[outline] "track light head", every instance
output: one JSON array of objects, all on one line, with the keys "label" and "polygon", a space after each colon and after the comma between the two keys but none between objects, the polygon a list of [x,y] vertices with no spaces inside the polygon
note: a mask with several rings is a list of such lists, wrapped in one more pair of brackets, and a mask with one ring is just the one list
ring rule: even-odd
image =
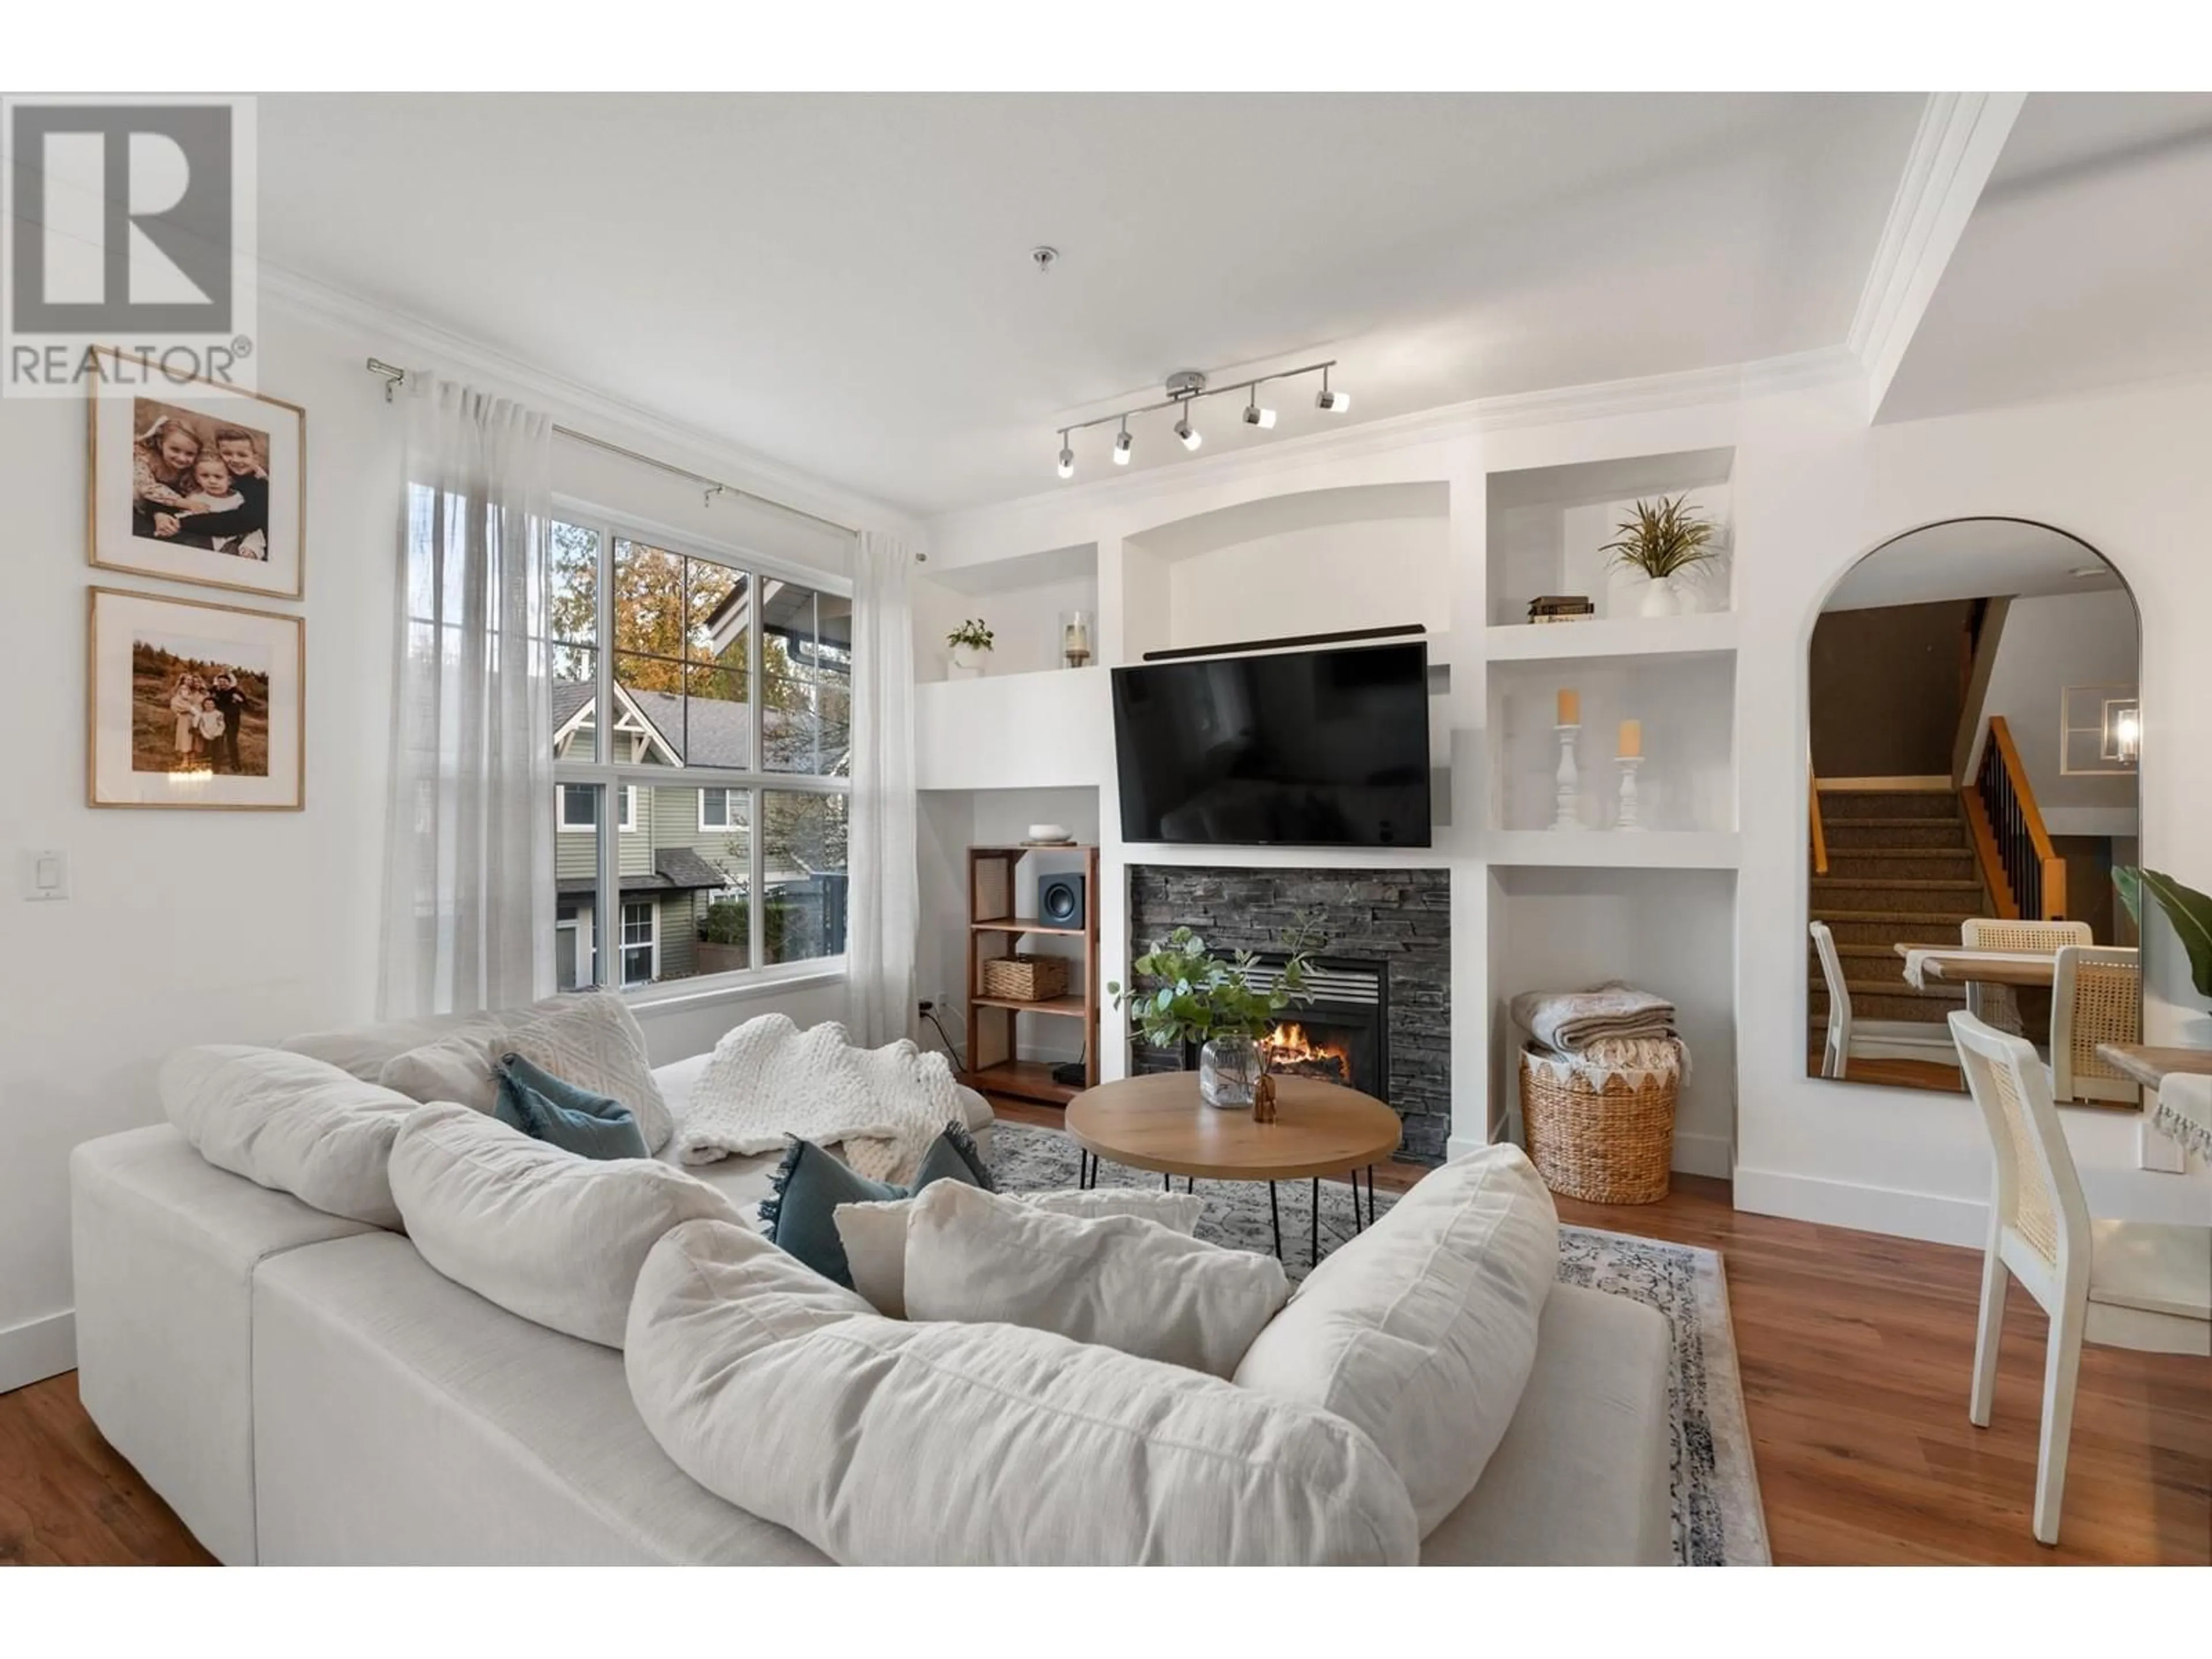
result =
[{"label": "track light head", "polygon": [[1186,449],[1194,452],[1199,449],[1203,442],[1203,436],[1190,423],[1188,409],[1186,404],[1172,431]]},{"label": "track light head", "polygon": [[1256,385],[1248,387],[1248,402],[1243,412],[1243,420],[1245,424],[1262,429],[1272,429],[1276,423],[1277,413],[1275,410],[1259,405],[1256,398]]},{"label": "track light head", "polygon": [[1323,385],[1316,399],[1316,407],[1324,412],[1340,413],[1347,411],[1351,406],[1351,399],[1348,394],[1331,390],[1329,384],[1329,371],[1325,367],[1322,372]]},{"label": "track light head", "polygon": [[1064,429],[1061,433],[1062,445],[1057,458],[1057,475],[1064,480],[1072,477],[1074,471],[1074,456],[1068,441],[1068,433]]},{"label": "track light head", "polygon": [[1114,465],[1126,466],[1129,463],[1133,441],[1124,420],[1121,428],[1115,442],[1113,452]]}]

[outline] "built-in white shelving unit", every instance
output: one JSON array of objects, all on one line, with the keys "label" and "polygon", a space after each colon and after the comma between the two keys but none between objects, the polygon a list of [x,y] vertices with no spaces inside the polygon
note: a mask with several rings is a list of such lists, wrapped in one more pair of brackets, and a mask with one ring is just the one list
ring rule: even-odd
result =
[{"label": "built-in white shelving unit", "polygon": [[1589,868],[1734,870],[1738,865],[1739,837],[1735,831],[1623,831],[1528,830],[1488,832],[1481,840],[1484,860],[1492,865]]},{"label": "built-in white shelving unit", "polygon": [[1483,631],[1483,649],[1490,661],[1644,656],[1698,656],[1731,653],[1736,649],[1736,617],[1731,611],[1658,618],[1622,617],[1568,623],[1492,625]]},{"label": "built-in white shelving unit", "polygon": [[[1516,994],[1630,978],[1676,1000],[1695,1060],[1678,1128],[1678,1168],[1727,1174],[1734,1132],[1735,890],[1740,860],[1731,448],[1597,459],[1471,476],[1441,459],[1435,473],[1301,488],[1286,478],[1278,493],[1132,526],[1102,510],[1096,544],[1043,550],[927,574],[938,590],[915,636],[926,683],[942,674],[942,629],[963,615],[983,615],[1002,639],[989,676],[917,688],[917,772],[924,792],[925,884],[942,888],[943,949],[925,943],[922,994],[951,994],[958,923],[953,850],[1045,819],[1098,838],[1104,975],[1127,971],[1126,872],[1133,863],[1222,864],[1352,869],[1414,863],[1452,870],[1455,907],[1474,928],[1454,957],[1452,996],[1480,1018],[1455,1027],[1454,1065],[1489,1075],[1488,1106],[1514,1102],[1517,1041],[1506,1012]],[[1125,846],[1116,832],[1110,670],[1146,653],[1402,623],[1424,627],[1430,658],[1437,816],[1431,848],[1372,849]],[[1723,525],[1721,558],[1685,585],[1681,614],[1645,617],[1646,584],[1609,566],[1602,546],[1637,499],[1680,493]],[[1053,670],[1045,649],[1054,608],[1095,596],[1100,661],[1085,671]],[[1555,830],[1560,690],[1579,696],[1577,828]],[[1618,829],[1620,722],[1641,721],[1640,830]],[[1524,620],[1532,598],[1586,592],[1597,613],[1587,622],[1534,625]]]}]

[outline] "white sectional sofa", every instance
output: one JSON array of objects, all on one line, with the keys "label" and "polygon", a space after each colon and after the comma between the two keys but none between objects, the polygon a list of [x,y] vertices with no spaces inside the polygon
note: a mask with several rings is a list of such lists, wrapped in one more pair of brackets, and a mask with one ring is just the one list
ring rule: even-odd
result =
[{"label": "white sectional sofa", "polygon": [[[177,1128],[163,1123],[81,1145],[71,1164],[81,1395],[94,1422],[224,1563],[798,1564],[827,1560],[802,1538],[715,1497],[670,1461],[634,1406],[622,1352],[560,1334],[505,1310],[432,1269],[404,1234],[332,1215],[207,1164]],[[1424,1565],[1671,1563],[1666,1322],[1649,1307],[1562,1285],[1545,1302],[1533,1372],[1504,1439],[1473,1492],[1422,1543]],[[764,1194],[774,1158],[753,1158],[706,1172],[747,1207]],[[676,1111],[702,1060],[654,1073]],[[420,1033],[354,1035],[367,1064]],[[987,1136],[989,1114],[978,1098],[969,1106],[972,1127]]]}]

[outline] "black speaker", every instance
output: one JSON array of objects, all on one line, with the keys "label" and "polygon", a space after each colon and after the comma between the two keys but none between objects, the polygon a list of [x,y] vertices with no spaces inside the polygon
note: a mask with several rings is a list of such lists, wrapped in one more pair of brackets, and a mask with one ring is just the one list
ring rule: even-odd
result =
[{"label": "black speaker", "polygon": [[1048,873],[1037,878],[1037,913],[1040,921],[1054,927],[1083,927],[1085,921],[1085,876],[1079,873]]}]

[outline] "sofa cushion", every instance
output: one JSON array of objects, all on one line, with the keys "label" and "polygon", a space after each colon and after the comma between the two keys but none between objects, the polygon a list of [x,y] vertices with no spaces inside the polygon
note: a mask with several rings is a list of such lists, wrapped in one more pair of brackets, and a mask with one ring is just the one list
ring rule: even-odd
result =
[{"label": "sofa cushion", "polygon": [[672,1138],[674,1126],[649,1064],[643,1033],[623,998],[608,991],[557,994],[521,1010],[471,1017],[429,1042],[392,1056],[379,1073],[381,1084],[425,1104],[451,1101],[488,1114],[496,1111],[499,1096],[498,1066],[502,1055],[512,1051],[579,1088],[618,1101],[634,1113],[650,1151],[656,1152]]},{"label": "sofa cushion", "polygon": [[1511,1423],[1468,1496],[1423,1539],[1420,1556],[1425,1565],[1663,1565],[1674,1564],[1671,1482],[1673,1445],[1668,1404],[1672,1334],[1666,1315],[1626,1297],[1561,1283],[1545,1299],[1534,1367]]},{"label": "sofa cushion", "polygon": [[512,1128],[580,1157],[600,1159],[650,1157],[650,1153],[632,1111],[614,1099],[575,1087],[513,1053],[503,1056],[498,1066],[499,1095],[494,1115]]},{"label": "sofa cushion", "polygon": [[402,1224],[389,1182],[388,1163],[402,1123],[415,1104],[401,1094],[362,1080],[318,1060],[277,1049],[216,1044],[187,1048],[171,1055],[160,1070],[158,1086],[166,1114],[208,1163],[267,1187],[291,1194],[318,1210],[386,1229]]},{"label": "sofa cushion", "polygon": [[[907,1199],[839,1204],[835,1212],[835,1223],[850,1272],[852,1285],[879,1312],[892,1318],[905,1318],[904,1281],[908,1218],[915,1200]],[[1194,1194],[1154,1191],[1148,1188],[1097,1188],[1006,1194],[1044,1212],[1090,1218],[1123,1214],[1153,1220],[1186,1236],[1194,1234],[1206,1200]]]},{"label": "sofa cushion", "polygon": [[227,1565],[252,1565],[257,1559],[254,1426],[249,1371],[255,1345],[250,1297],[257,1272],[270,1258],[349,1237],[373,1237],[408,1252],[404,1240],[216,1168],[195,1152],[176,1126],[164,1122],[81,1143],[70,1153],[71,1254],[77,1395],[102,1437],[123,1455],[209,1550]]},{"label": "sofa cushion", "polygon": [[333,1065],[365,1082],[381,1082],[384,1067],[402,1054],[457,1034],[465,1027],[476,1026],[489,1033],[500,1028],[499,1016],[484,1012],[465,1012],[395,1020],[368,1025],[299,1034],[285,1038],[276,1047]]},{"label": "sofa cushion", "polygon": [[1228,1378],[1254,1339],[1284,1304],[1289,1286],[1281,1264],[1272,1256],[1224,1248],[1135,1216],[1071,1217],[987,1193],[944,1184],[920,1194],[907,1224],[904,1301],[911,1320],[1011,1323]]},{"label": "sofa cushion", "polygon": [[743,1227],[703,1221],[673,1229],[653,1249],[639,1278],[624,1356],[633,1397],[647,1427],[672,1459],[707,1488],[849,1565],[1406,1564],[1415,1559],[1419,1533],[1402,1481],[1364,1434],[1326,1412],[1267,1400],[1213,1378],[1039,1331],[1000,1325],[908,1324],[887,1319]]},{"label": "sofa cushion", "polygon": [[1516,1412],[1534,1359],[1539,1319],[1557,1270],[1557,1217],[1550,1194],[1517,1146],[1480,1148],[1430,1172],[1375,1224],[1324,1261],[1243,1355],[1235,1382],[1273,1396],[1336,1412],[1366,1431],[1405,1479],[1425,1535],[1472,1491]]},{"label": "sofa cushion", "polygon": [[834,1216],[839,1206],[908,1198],[935,1183],[948,1182],[972,1187],[989,1187],[993,1179],[971,1140],[957,1123],[950,1123],[927,1150],[911,1182],[902,1185],[866,1178],[813,1142],[793,1139],[774,1179],[774,1194],[759,1206],[760,1223],[774,1243],[833,1282],[850,1290],[854,1283]]},{"label": "sofa cushion", "polygon": [[500,1306],[556,1331],[618,1348],[640,1264],[655,1242],[677,1224],[703,1217],[738,1222],[738,1213],[719,1192],[651,1159],[590,1161],[528,1137],[465,1106],[441,1104],[416,1109],[408,1119],[392,1155],[392,1188],[415,1245],[431,1267]]}]

